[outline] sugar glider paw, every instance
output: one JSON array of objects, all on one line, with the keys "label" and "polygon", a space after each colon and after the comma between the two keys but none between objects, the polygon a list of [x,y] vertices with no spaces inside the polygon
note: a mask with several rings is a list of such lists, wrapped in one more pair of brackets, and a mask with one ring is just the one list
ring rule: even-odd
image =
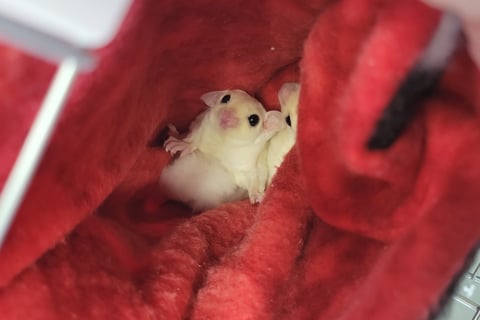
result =
[{"label": "sugar glider paw", "polygon": [[177,138],[171,136],[165,141],[164,146],[165,150],[171,154],[171,155],[175,155],[176,153],[180,152],[180,157],[184,156],[192,152],[193,150],[192,146],[189,143]]},{"label": "sugar glider paw", "polygon": [[264,198],[264,194],[259,192],[254,192],[249,194],[250,203],[253,205],[262,202],[263,198]]}]

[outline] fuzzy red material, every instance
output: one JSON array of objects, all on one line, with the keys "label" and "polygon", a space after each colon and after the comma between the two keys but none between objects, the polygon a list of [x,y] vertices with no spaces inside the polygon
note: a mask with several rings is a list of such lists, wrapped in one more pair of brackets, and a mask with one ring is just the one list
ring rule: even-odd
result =
[{"label": "fuzzy red material", "polygon": [[[165,1],[136,1],[117,37],[109,46],[97,52],[99,63],[96,71],[79,77],[50,145],[0,255],[0,314],[3,319],[427,319],[437,309],[442,295],[480,237],[480,197],[480,151],[480,75],[462,45],[451,62],[436,94],[425,102],[409,128],[389,150],[372,152],[364,148],[379,116],[433,33],[440,13],[414,0],[262,1]],[[275,95],[284,81],[301,81],[298,143],[285,160],[261,204],[253,207],[246,201],[233,203],[193,216],[187,209],[167,201],[156,181],[170,157],[160,148],[163,127],[170,122],[183,129],[203,108],[199,95],[212,90],[239,88],[256,95],[270,109],[278,107]],[[0,78],[0,183],[5,180],[55,68],[6,46],[0,48],[2,71]]]}]

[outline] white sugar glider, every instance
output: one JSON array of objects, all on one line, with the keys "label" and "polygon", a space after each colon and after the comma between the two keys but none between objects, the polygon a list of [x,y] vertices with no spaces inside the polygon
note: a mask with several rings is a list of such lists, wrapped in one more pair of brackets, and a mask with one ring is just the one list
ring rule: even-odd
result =
[{"label": "white sugar glider", "polygon": [[268,170],[268,180],[267,185],[269,185],[278,168],[282,163],[285,156],[295,144],[298,119],[298,106],[300,91],[300,85],[297,83],[285,83],[278,92],[278,97],[281,107],[281,113],[287,125],[270,139],[266,154]]},{"label": "white sugar glider", "polygon": [[[226,202],[232,197],[237,198],[237,187],[248,192],[248,196],[252,204],[261,201],[266,185],[268,174],[263,172],[257,165],[258,156],[264,150],[269,139],[277,132],[285,126],[281,113],[277,111],[266,111],[260,102],[242,90],[226,90],[210,92],[202,95],[201,99],[209,108],[197,117],[191,124],[188,135],[182,139],[171,136],[167,139],[164,145],[165,149],[173,155],[180,151],[180,157],[162,172],[162,183],[168,188],[177,183],[175,180],[188,182],[190,174],[195,172],[194,167],[205,172],[199,177],[210,181],[203,183],[203,190],[196,192],[197,187],[178,189],[178,198],[184,198],[183,192],[191,192],[188,197],[200,200],[196,202],[203,202],[205,194],[211,195],[210,190],[214,193],[221,189],[229,192],[218,197],[220,202]],[[193,158],[179,161],[183,158],[193,154],[199,159]],[[230,184],[227,174],[232,175],[234,184]],[[213,158],[213,162],[204,160]],[[218,186],[213,180],[219,180]],[[208,175],[207,170],[214,173]],[[197,181],[198,186],[202,184]]]}]

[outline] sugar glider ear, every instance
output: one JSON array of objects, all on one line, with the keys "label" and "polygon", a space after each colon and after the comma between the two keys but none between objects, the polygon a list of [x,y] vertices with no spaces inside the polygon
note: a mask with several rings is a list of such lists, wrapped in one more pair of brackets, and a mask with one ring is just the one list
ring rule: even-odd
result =
[{"label": "sugar glider ear", "polygon": [[288,101],[291,95],[299,91],[300,89],[300,84],[298,83],[286,83],[284,84],[283,84],[279,91],[278,96],[279,101],[281,106],[285,105]]},{"label": "sugar glider ear", "polygon": [[203,94],[200,98],[207,106],[212,107],[216,105],[222,100],[231,100],[226,95],[231,94],[229,90],[223,90],[221,91],[214,91]]}]

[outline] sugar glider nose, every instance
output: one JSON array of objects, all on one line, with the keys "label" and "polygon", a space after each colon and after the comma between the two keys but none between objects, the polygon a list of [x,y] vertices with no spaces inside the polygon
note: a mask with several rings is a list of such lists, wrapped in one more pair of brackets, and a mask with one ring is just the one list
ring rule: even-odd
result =
[{"label": "sugar glider nose", "polygon": [[238,126],[239,122],[239,120],[235,113],[232,109],[227,108],[220,110],[219,120],[220,124],[219,122],[221,128],[224,129],[234,128]]}]

